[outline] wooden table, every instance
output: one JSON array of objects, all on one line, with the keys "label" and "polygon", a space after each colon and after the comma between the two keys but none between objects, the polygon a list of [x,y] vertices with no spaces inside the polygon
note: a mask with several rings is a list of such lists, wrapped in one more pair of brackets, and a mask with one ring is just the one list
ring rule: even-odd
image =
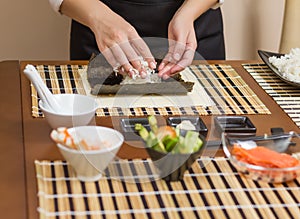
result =
[{"label": "wooden table", "polygon": [[[41,160],[45,159],[49,160],[62,159],[60,154],[55,145],[49,137],[51,129],[45,120],[40,118],[33,118],[31,114],[31,102],[29,81],[25,77],[22,72],[24,67],[27,63],[34,64],[87,64],[83,61],[26,61],[22,62],[14,61],[4,61],[0,63],[0,82],[2,91],[0,95],[1,105],[1,125],[0,123],[2,145],[1,143],[2,152],[0,156],[1,173],[0,178],[1,197],[0,208],[2,218],[38,218],[37,205],[37,189],[34,165],[34,160]],[[259,97],[271,112],[271,115],[250,115],[248,116],[257,128],[257,134],[270,133],[270,127],[281,127],[285,130],[291,130],[299,132],[299,128],[295,124],[272,99],[265,92],[244,69],[241,65],[243,63],[257,63],[258,61],[250,61],[210,61],[210,63],[227,64],[232,66]],[[125,143],[118,155],[123,158],[143,158],[148,156],[143,149],[134,149]],[[97,125],[112,127],[118,117],[103,117],[96,119]],[[211,116],[204,116],[203,119],[209,130],[213,122]],[[218,155],[222,154],[219,150]],[[114,125],[114,128],[119,128]]]}]

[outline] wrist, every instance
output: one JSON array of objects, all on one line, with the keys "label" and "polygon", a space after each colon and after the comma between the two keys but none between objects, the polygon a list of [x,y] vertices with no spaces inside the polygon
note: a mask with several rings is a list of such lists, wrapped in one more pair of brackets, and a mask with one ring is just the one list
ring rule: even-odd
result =
[{"label": "wrist", "polygon": [[87,26],[92,30],[98,30],[99,26],[103,26],[103,25],[107,19],[108,18],[112,16],[112,11],[104,4],[100,1],[99,1],[97,5],[98,6],[93,8],[88,12],[87,19]]}]

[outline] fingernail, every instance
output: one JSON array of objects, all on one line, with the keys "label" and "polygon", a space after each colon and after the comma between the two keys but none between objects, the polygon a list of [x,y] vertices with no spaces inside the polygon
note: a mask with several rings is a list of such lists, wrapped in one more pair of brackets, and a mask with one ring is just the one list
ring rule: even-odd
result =
[{"label": "fingernail", "polygon": [[161,63],[158,68],[159,71],[165,67],[165,63]]},{"label": "fingernail", "polygon": [[131,78],[134,74],[134,72],[133,68],[131,68],[128,70],[128,74]]},{"label": "fingernail", "polygon": [[140,74],[142,78],[146,78],[147,74],[146,72],[142,71],[141,70]]},{"label": "fingernail", "polygon": [[176,61],[180,60],[181,57],[179,53],[175,53],[173,56],[173,57]]},{"label": "fingernail", "polygon": [[154,62],[150,62],[150,66],[153,70],[154,69],[156,68],[156,64]]}]

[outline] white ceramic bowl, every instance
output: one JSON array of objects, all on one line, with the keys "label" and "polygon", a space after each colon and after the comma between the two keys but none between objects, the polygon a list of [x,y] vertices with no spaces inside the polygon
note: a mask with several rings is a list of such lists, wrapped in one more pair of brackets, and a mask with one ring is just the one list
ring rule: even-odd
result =
[{"label": "white ceramic bowl", "polygon": [[77,127],[69,128],[68,131],[72,136],[77,136],[85,141],[90,144],[96,145],[101,147],[101,143],[102,145],[104,140],[109,143],[110,147],[103,146],[100,150],[80,150],[72,149],[61,144],[57,144],[58,147],[61,153],[67,162],[71,165],[75,172],[78,179],[82,181],[95,181],[101,178],[103,170],[105,170],[116,154],[120,148],[124,141],[124,136],[119,132],[113,129],[99,126],[81,126]]},{"label": "white ceramic bowl", "polygon": [[61,127],[71,127],[88,125],[94,117],[98,106],[96,99],[88,96],[77,94],[56,94],[55,97],[62,108],[62,112],[54,112],[45,105],[42,100],[39,101],[39,105],[44,114],[44,115],[50,126],[54,129]]}]

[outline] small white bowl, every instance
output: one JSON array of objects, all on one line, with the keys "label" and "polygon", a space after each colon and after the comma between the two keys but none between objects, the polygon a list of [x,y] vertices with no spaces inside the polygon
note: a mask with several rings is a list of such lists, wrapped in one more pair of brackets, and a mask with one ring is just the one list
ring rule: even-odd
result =
[{"label": "small white bowl", "polygon": [[124,136],[119,132],[113,129],[105,127],[97,126],[81,126],[79,127],[69,128],[68,131],[72,136],[76,136],[90,144],[96,145],[101,147],[104,141],[110,144],[109,148],[105,146],[98,150],[80,150],[72,149],[66,146],[57,143],[57,145],[61,153],[67,162],[71,165],[75,172],[78,179],[82,181],[96,181],[100,179],[102,175],[103,170],[105,170],[109,164],[113,159],[120,148],[124,141]]},{"label": "small white bowl", "polygon": [[88,96],[77,94],[56,94],[55,97],[62,108],[62,112],[54,112],[45,105],[42,100],[39,101],[39,105],[44,114],[44,115],[50,126],[54,129],[61,127],[71,127],[88,125],[94,117],[98,106],[96,99]]}]

